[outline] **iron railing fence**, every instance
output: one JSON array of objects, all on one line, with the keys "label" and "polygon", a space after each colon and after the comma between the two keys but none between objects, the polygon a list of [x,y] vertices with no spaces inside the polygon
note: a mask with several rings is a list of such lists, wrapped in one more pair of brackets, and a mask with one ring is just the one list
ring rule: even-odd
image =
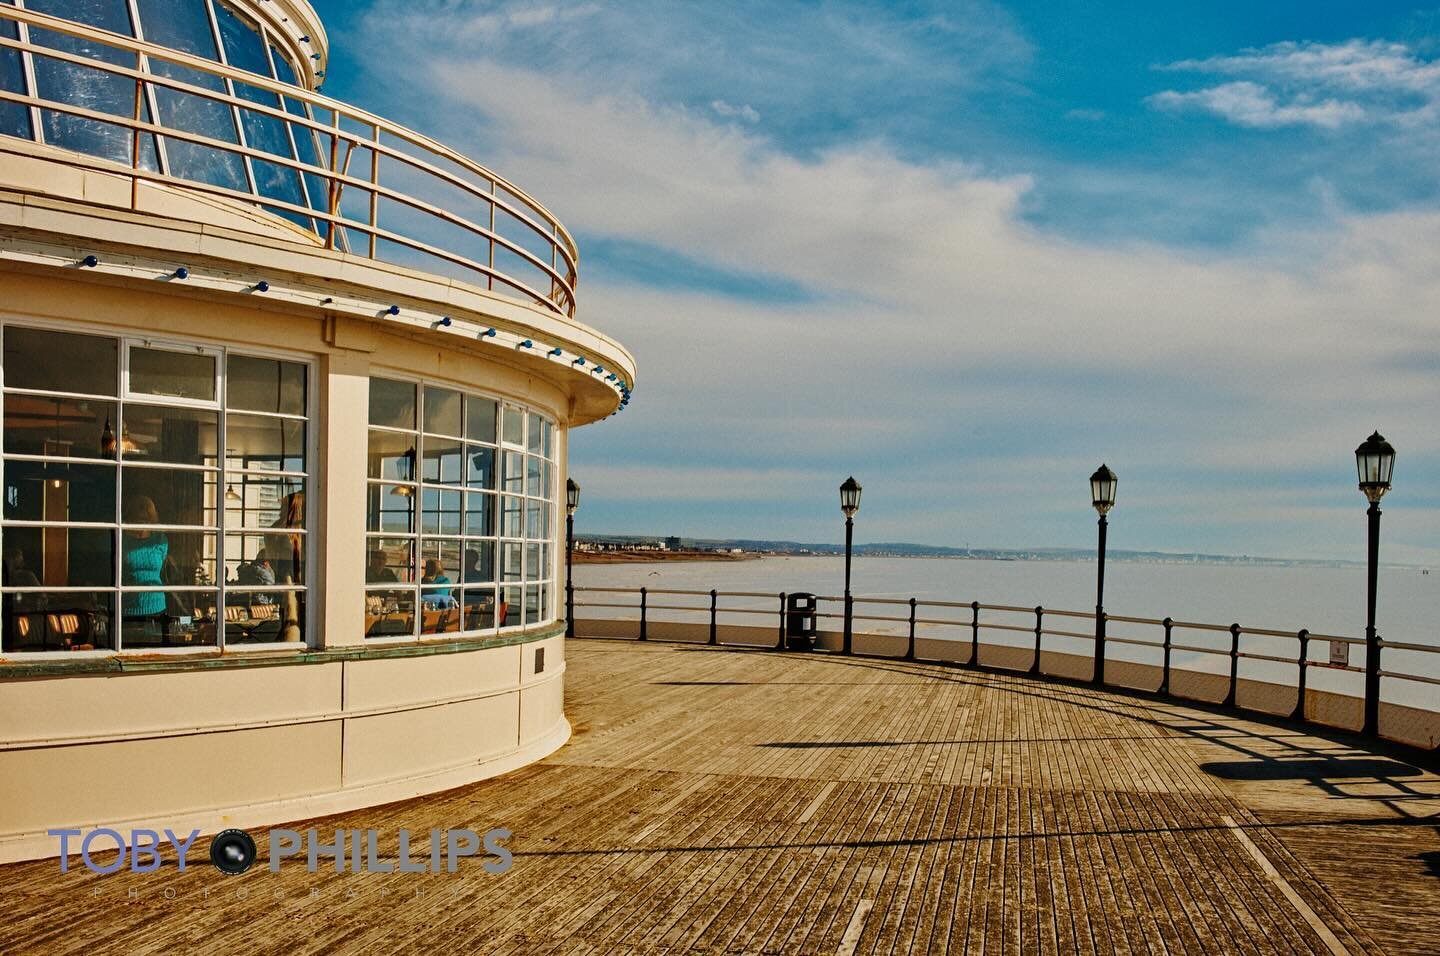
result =
[{"label": "iron railing fence", "polygon": [[[858,653],[854,656],[949,662],[979,668],[981,647],[1012,647],[1029,652],[1028,668],[985,667],[1040,675],[1043,651],[1074,654],[1077,643],[1094,653],[1096,612],[925,599],[851,596],[851,617],[856,637],[900,638],[905,642],[904,654],[885,655]],[[1106,633],[1105,644],[1150,651],[1161,674],[1157,694],[1173,697],[1171,681],[1176,673],[1216,675],[1226,681],[1227,691],[1222,706],[1237,707],[1237,691],[1244,679],[1271,684],[1275,681],[1241,674],[1242,661],[1294,668],[1294,683],[1280,686],[1297,691],[1292,719],[1313,720],[1306,710],[1308,674],[1315,667],[1330,673],[1365,673],[1363,666],[1312,659],[1312,643],[1365,647],[1365,638],[1312,632],[1304,628],[1290,630],[1141,617],[1105,613],[1105,624],[1123,626],[1121,633]],[[708,624],[708,645],[783,650],[787,647],[787,593],[651,588],[574,586],[576,609],[596,609],[638,623],[638,640],[655,640],[650,627],[661,620]],[[769,617],[775,641],[755,644],[720,641],[721,626],[743,620],[754,623]],[[1380,639],[1380,650],[1432,659],[1440,671],[1440,646]],[[845,618],[845,597],[815,594],[818,621],[832,621],[838,633]],[[918,640],[968,645],[968,655],[962,660],[918,656]],[[1407,670],[1380,669],[1382,678],[1440,687],[1440,678]],[[1176,664],[1176,654],[1196,656],[1198,667]],[[1147,664],[1127,657],[1107,657],[1107,664]],[[1068,642],[1069,648],[1055,647],[1056,641]],[[871,625],[892,630],[865,630]]]},{"label": "iron railing fence", "polygon": [[[543,206],[512,183],[437,141],[360,109],[309,90],[197,56],[8,4],[0,4],[0,35],[0,56],[13,49],[25,62],[23,92],[0,85],[0,103],[16,104],[28,111],[32,141],[45,142],[42,114],[59,114],[101,127],[120,127],[129,132],[128,164],[69,150],[69,165],[130,178],[132,207],[138,204],[141,182],[239,201],[309,226],[326,248],[475,281],[480,287],[574,317],[578,253],[570,233]],[[133,88],[123,110],[97,109],[36,89],[34,61],[90,73],[95,71]],[[206,154],[239,158],[249,189],[178,175],[165,156],[169,141]],[[191,124],[201,101],[230,115],[220,137],[170,123],[157,107],[156,90],[187,104]],[[268,125],[289,131],[289,145],[280,153],[247,143],[247,131]],[[48,31],[86,42],[92,56],[33,40]],[[276,170],[287,170],[294,183],[268,193],[259,184]],[[168,71],[197,80],[190,83],[153,70],[156,61],[182,69]],[[14,137],[0,135],[0,153],[13,150]]]}]

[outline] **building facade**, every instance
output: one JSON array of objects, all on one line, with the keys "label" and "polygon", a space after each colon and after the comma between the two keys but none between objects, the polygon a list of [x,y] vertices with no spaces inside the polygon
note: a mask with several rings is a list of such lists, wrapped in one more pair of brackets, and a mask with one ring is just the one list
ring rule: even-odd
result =
[{"label": "building facade", "polygon": [[431,139],[317,92],[328,56],[324,28],[305,0],[0,0],[0,460],[5,495],[0,530],[0,861],[56,854],[53,827],[254,827],[433,792],[505,771],[550,754],[569,737],[563,710],[563,491],[569,430],[624,410],[634,383],[634,358],[618,343],[576,320],[577,248],[561,223],[516,185]]}]

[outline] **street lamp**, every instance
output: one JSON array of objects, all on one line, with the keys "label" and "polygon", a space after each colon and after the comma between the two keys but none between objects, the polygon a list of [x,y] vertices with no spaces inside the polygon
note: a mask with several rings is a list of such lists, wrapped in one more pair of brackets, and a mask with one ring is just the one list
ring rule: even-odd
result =
[{"label": "street lamp", "polygon": [[841,508],[846,520],[844,590],[844,626],[842,652],[847,655],[852,652],[852,630],[853,608],[851,593],[851,565],[853,530],[853,516],[858,511],[862,489],[851,475],[840,487]]},{"label": "street lamp", "polygon": [[1104,463],[1090,477],[1093,505],[1099,515],[1098,530],[1097,597],[1095,621],[1095,659],[1093,681],[1096,685],[1103,685],[1104,679],[1105,643],[1106,631],[1103,604],[1104,567],[1108,521],[1107,513],[1115,504],[1117,477]]},{"label": "street lamp", "polygon": [[1395,449],[1376,431],[1355,450],[1360,489],[1370,503],[1368,511],[1368,563],[1367,598],[1364,733],[1371,736],[1377,733],[1380,683],[1380,642],[1375,628],[1380,516],[1379,501],[1390,488],[1395,456]]},{"label": "street lamp", "polygon": [[581,486],[572,478],[567,478],[566,495],[567,521],[566,525],[567,541],[566,564],[566,611],[567,627],[566,636],[571,638],[575,637],[574,626],[574,593],[572,569],[572,563],[574,548],[574,515],[579,505]]}]

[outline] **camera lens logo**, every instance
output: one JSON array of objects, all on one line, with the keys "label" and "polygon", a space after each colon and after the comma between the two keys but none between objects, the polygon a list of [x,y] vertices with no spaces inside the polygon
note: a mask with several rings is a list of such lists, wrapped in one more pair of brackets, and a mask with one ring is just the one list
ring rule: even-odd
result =
[{"label": "camera lens logo", "polygon": [[255,841],[247,832],[237,829],[227,829],[216,835],[210,844],[210,858],[214,866],[226,875],[238,875],[248,870],[255,861],[257,854]]}]

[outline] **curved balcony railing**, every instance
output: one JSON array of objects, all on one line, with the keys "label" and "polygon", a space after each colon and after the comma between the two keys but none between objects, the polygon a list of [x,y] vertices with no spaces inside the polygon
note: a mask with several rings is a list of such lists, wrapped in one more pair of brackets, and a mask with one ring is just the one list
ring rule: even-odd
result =
[{"label": "curved balcony railing", "polygon": [[[117,133],[124,146],[121,162],[71,149],[73,166],[130,176],[132,205],[138,205],[140,184],[149,183],[230,199],[262,208],[299,226],[324,247],[474,282],[483,288],[573,317],[578,254],[570,233],[543,206],[505,179],[430,138],[318,93],[225,64],[0,2],[0,107],[11,112],[5,132],[45,143],[44,131],[62,120],[84,130]],[[42,67],[84,74],[88,91],[104,83],[111,94],[101,99],[46,90],[36,81]],[[116,86],[126,90],[125,109],[117,109]]]}]

